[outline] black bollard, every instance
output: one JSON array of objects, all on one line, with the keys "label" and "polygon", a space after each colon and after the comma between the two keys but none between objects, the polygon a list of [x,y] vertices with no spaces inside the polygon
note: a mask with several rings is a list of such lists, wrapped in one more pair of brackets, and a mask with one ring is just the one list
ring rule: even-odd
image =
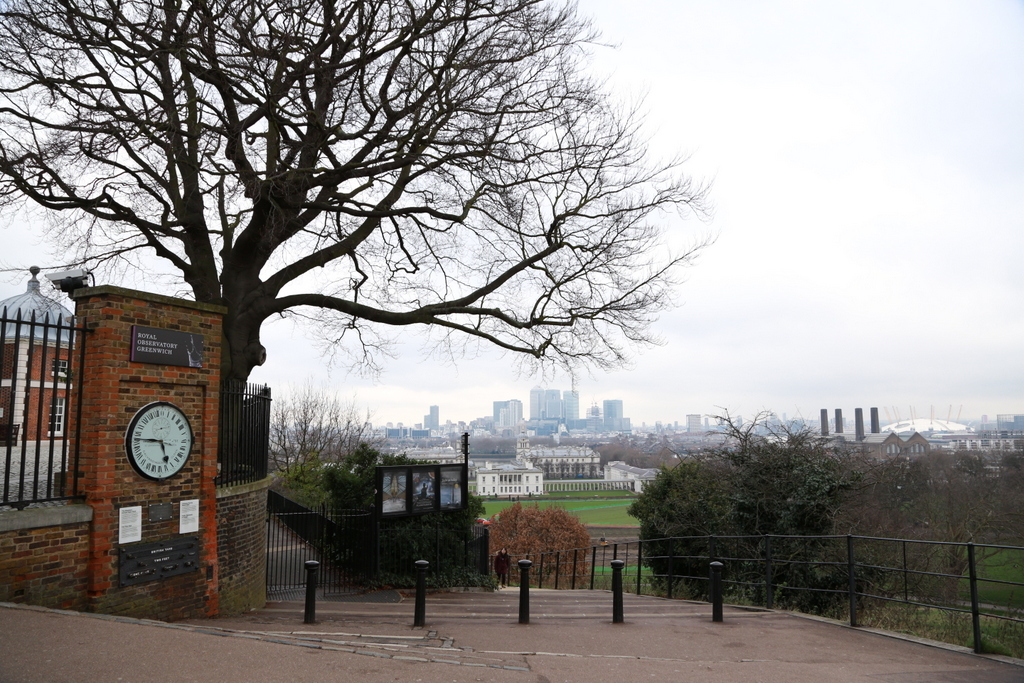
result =
[{"label": "black bollard", "polygon": [[304,566],[307,573],[306,578],[305,610],[304,615],[304,624],[310,624],[315,623],[315,613],[317,582],[317,574],[320,564],[318,561],[305,561]]},{"label": "black bollard", "polygon": [[721,562],[715,561],[710,564],[711,597],[712,605],[713,622],[723,622],[723,606],[722,583],[722,571],[724,566]]},{"label": "black bollard", "polygon": [[519,624],[529,624],[530,619],[529,608],[529,571],[533,561],[526,559],[518,560],[518,565],[521,571],[520,586],[519,619]]},{"label": "black bollard", "polygon": [[415,564],[417,574],[416,583],[415,610],[414,619],[414,627],[425,627],[425,603],[426,581],[426,572],[430,562],[423,560],[417,560]]},{"label": "black bollard", "polygon": [[624,623],[623,606],[623,593],[622,572],[625,562],[617,559],[610,562],[613,571],[612,582],[613,604],[613,623]]}]

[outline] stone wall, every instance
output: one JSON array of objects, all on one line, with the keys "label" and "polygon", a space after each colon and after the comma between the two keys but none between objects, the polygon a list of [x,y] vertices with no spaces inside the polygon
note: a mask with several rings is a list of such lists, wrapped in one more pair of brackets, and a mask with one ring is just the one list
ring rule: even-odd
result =
[{"label": "stone wall", "polygon": [[250,609],[263,607],[266,601],[267,492],[271,479],[267,478],[259,482],[217,488],[217,512],[219,575],[219,610],[221,615],[239,614]]}]

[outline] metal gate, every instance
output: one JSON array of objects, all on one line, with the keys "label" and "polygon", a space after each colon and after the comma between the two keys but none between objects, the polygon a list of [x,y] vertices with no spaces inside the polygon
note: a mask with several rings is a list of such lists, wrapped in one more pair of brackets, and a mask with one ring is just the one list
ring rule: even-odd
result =
[{"label": "metal gate", "polygon": [[82,370],[86,345],[85,322],[60,315],[24,318],[19,310],[13,317],[5,307],[0,313],[0,453],[0,509],[6,506],[21,509],[29,505],[72,499],[78,497],[78,447],[80,442]]},{"label": "metal gate", "polygon": [[314,560],[320,563],[318,583],[320,597],[354,594],[362,591],[373,574],[375,549],[372,513],[362,510],[332,510],[328,508],[314,509],[307,508],[272,490],[268,492],[267,598],[280,600],[301,599],[306,581],[305,561]]}]

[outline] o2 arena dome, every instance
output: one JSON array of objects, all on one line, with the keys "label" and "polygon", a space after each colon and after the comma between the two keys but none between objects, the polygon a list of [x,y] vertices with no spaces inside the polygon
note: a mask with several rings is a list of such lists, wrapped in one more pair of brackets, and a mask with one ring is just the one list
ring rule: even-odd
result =
[{"label": "o2 arena dome", "polygon": [[973,433],[975,430],[969,426],[954,422],[929,418],[917,418],[909,420],[900,421],[881,427],[881,432],[894,432],[900,435],[908,435],[917,432],[923,435],[938,433]]}]

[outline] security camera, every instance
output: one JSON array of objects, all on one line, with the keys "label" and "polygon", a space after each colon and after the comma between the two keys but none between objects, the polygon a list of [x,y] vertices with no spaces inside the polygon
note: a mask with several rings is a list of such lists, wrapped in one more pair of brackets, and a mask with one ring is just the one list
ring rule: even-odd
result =
[{"label": "security camera", "polygon": [[55,273],[47,274],[44,276],[55,283],[68,278],[84,278],[89,275],[88,271],[81,269],[72,269],[74,270],[63,271]]},{"label": "security camera", "polygon": [[57,287],[63,292],[70,293],[77,289],[85,286],[87,279],[91,273],[82,269],[74,269],[55,273],[46,274],[46,278],[52,281],[55,287]]}]

